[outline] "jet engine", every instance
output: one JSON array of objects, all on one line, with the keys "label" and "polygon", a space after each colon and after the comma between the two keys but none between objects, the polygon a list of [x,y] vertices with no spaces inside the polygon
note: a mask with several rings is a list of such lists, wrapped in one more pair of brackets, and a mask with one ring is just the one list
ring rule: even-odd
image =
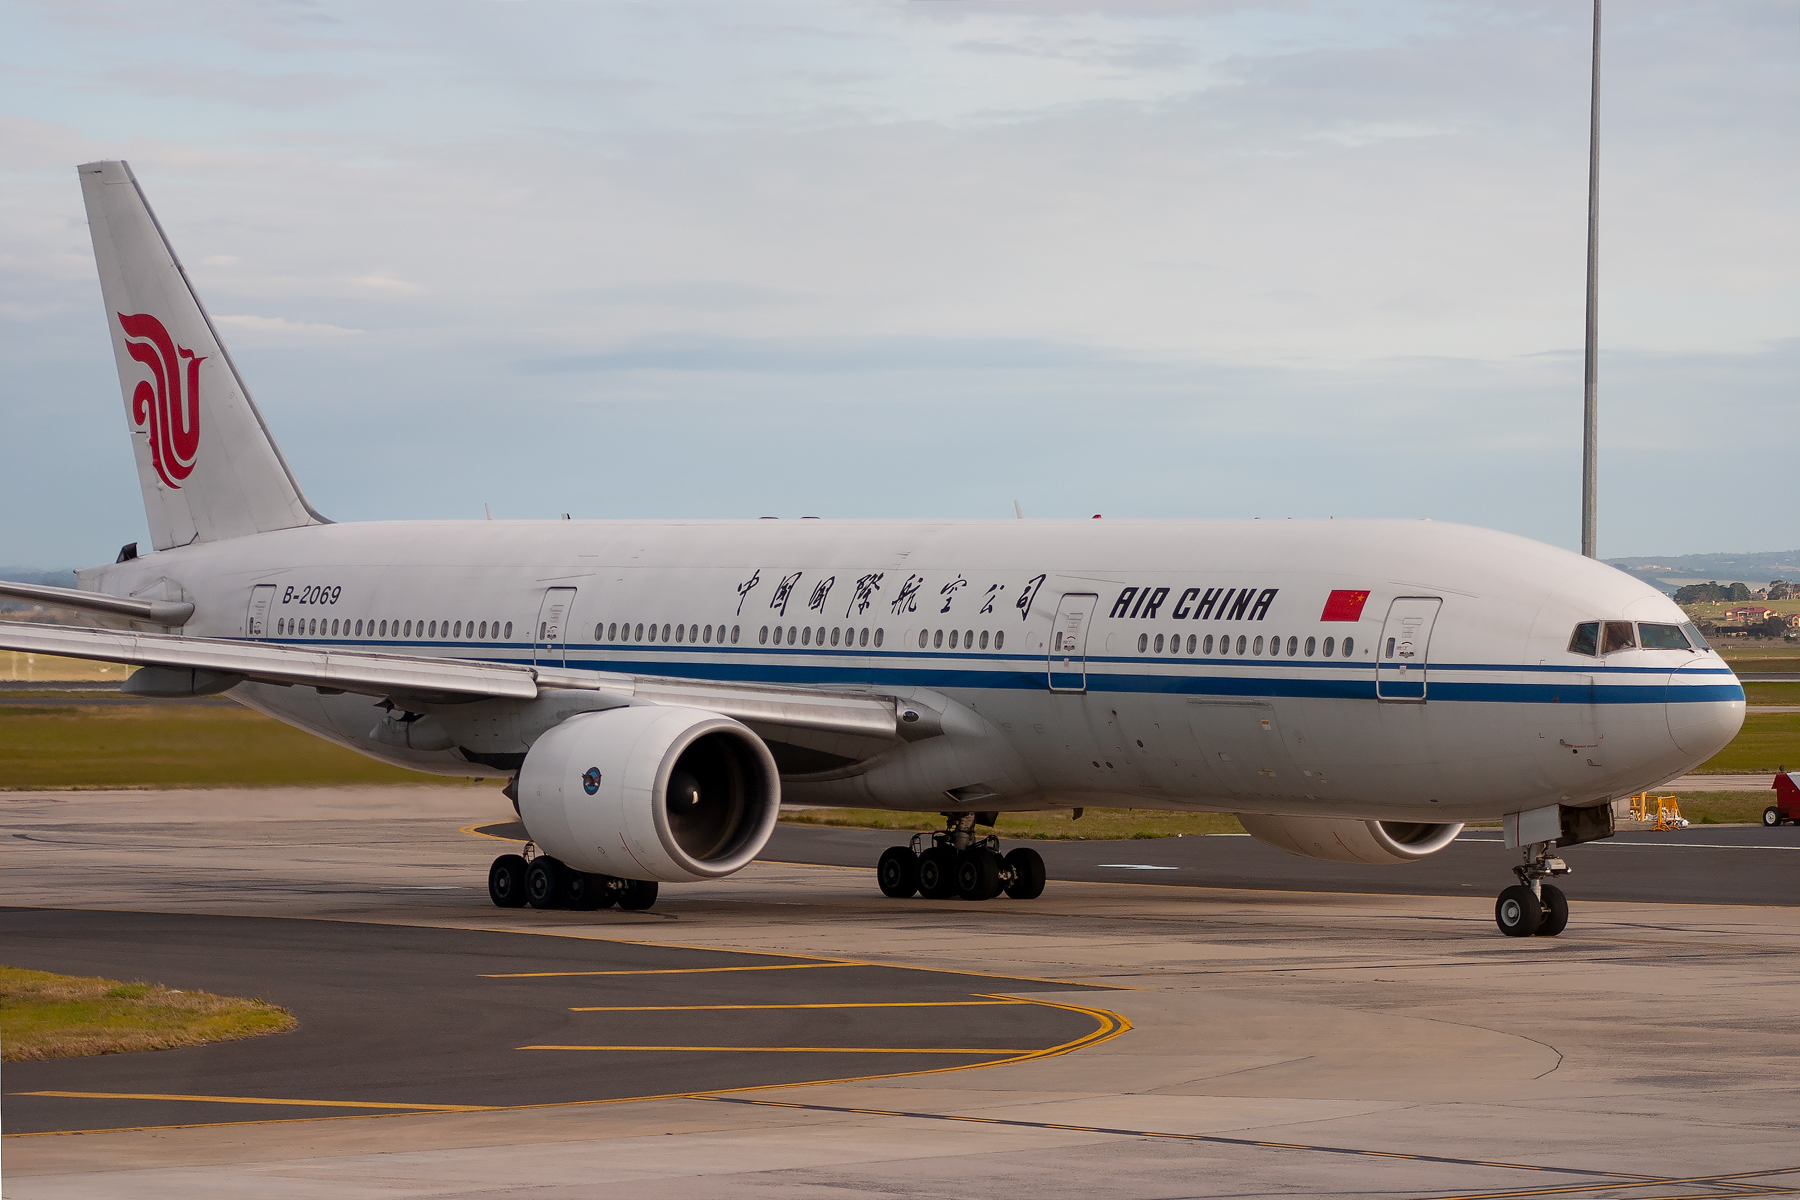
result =
[{"label": "jet engine", "polygon": [[1385,865],[1413,862],[1443,849],[1454,840],[1464,825],[1244,814],[1238,814],[1243,827],[1257,840],[1296,855],[1339,862]]},{"label": "jet engine", "polygon": [[519,813],[536,846],[576,870],[628,879],[687,882],[726,876],[750,863],[767,843],[778,817],[780,790],[776,764],[761,739],[738,721],[704,710],[668,706],[627,706],[573,716],[540,736],[527,753],[518,778]]}]

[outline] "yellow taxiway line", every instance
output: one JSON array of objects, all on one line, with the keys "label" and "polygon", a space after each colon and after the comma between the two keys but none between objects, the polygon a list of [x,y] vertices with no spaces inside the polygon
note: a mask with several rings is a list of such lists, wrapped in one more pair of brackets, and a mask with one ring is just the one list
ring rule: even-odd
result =
[{"label": "yellow taxiway line", "polygon": [[541,972],[497,974],[482,974],[478,978],[499,979],[520,979],[611,976],[640,976],[812,969],[868,965],[860,963],[831,961],[806,963],[697,968],[679,968],[628,970]]},{"label": "yellow taxiway line", "polygon": [[1029,1003],[1022,1000],[1004,998],[954,1001],[918,1002],[854,1002],[832,1003],[754,1004],[691,1005],[673,1006],[583,1006],[569,1008],[573,1012],[655,1012],[763,1010],[928,1008],[1019,1005]]},{"label": "yellow taxiway line", "polygon": [[402,1103],[283,1098],[173,1094],[97,1092],[58,1090],[41,1090],[11,1094],[41,1097],[122,1100],[140,1100],[253,1105],[343,1108],[439,1113],[492,1111],[493,1106]]}]

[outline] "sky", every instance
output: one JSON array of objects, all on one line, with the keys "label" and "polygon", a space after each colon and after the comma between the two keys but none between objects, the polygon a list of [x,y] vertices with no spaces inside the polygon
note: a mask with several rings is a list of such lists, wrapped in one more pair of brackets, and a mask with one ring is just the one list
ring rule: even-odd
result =
[{"label": "sky", "polygon": [[[128,158],[315,508],[337,520],[502,517],[1011,517],[1015,500],[1029,517],[1426,517],[1497,528],[1575,549],[1579,518],[1590,7],[1585,3],[878,0],[687,0],[683,3],[0,0],[0,564],[58,567],[110,561],[123,542],[148,541],[76,175],[78,162]],[[1601,555],[1665,555],[1798,546],[1800,4],[1644,2],[1610,4],[1603,44],[1600,351]]]}]

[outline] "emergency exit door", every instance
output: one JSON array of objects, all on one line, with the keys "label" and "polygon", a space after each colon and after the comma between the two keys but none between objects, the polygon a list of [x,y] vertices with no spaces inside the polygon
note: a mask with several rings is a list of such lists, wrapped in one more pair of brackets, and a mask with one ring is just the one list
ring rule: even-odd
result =
[{"label": "emergency exit door", "polygon": [[248,607],[245,631],[246,638],[264,638],[269,636],[269,626],[276,588],[276,585],[258,585],[253,587]]},{"label": "emergency exit door", "polygon": [[1054,620],[1048,651],[1048,688],[1054,692],[1086,692],[1085,658],[1087,641],[1098,596],[1093,594],[1065,594],[1060,599]]},{"label": "emergency exit door", "polygon": [[1428,650],[1433,626],[1442,603],[1439,597],[1401,597],[1392,601],[1376,651],[1377,662],[1376,693],[1379,700],[1422,703],[1427,699]]},{"label": "emergency exit door", "polygon": [[541,604],[534,642],[534,662],[541,665],[565,666],[566,632],[577,590],[573,588],[549,588]]}]

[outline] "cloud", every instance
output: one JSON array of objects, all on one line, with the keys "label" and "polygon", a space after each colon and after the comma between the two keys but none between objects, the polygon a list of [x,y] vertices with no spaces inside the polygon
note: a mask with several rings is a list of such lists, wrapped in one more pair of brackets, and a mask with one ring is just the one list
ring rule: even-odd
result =
[{"label": "cloud", "polygon": [[265,108],[300,108],[343,103],[373,89],[377,81],[318,72],[264,75],[245,71],[191,68],[160,65],[140,65],[113,69],[98,77],[99,85],[159,98],[233,103]]},{"label": "cloud", "polygon": [[267,337],[285,340],[306,340],[363,335],[366,331],[361,329],[347,328],[329,324],[292,321],[285,318],[248,315],[221,315],[214,318],[218,323]]}]

